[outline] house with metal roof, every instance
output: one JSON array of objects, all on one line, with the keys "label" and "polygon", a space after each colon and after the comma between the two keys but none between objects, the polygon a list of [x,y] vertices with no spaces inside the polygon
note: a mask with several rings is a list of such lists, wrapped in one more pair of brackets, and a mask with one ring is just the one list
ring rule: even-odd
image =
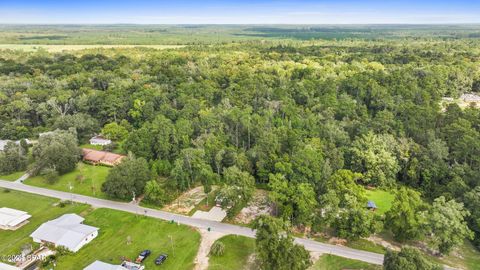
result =
[{"label": "house with metal roof", "polygon": [[45,244],[52,244],[56,247],[62,246],[71,251],[76,252],[95,238],[97,237],[99,228],[82,224],[85,219],[75,214],[66,214],[56,219],[49,221],[43,224],[35,231],[30,235],[33,239],[34,242]]},{"label": "house with metal roof", "polygon": [[99,145],[103,146],[108,145],[112,143],[112,141],[101,136],[98,135],[93,137],[88,141],[92,145]]},{"label": "house with metal roof", "polygon": [[5,230],[15,230],[21,227],[27,223],[28,223],[28,219],[32,216],[26,212],[18,210],[5,207],[1,207],[3,208],[0,208],[0,229]]}]

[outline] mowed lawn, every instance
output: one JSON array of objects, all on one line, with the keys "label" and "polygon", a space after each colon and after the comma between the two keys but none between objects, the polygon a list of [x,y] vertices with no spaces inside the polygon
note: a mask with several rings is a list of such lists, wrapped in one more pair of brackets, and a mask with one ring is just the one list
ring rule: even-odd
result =
[{"label": "mowed lawn", "polygon": [[246,267],[248,260],[249,256],[255,252],[255,240],[247,237],[231,235],[228,235],[216,240],[222,242],[225,246],[225,253],[221,256],[210,256],[209,261],[209,270],[222,270],[226,269],[233,270],[250,269]]},{"label": "mowed lawn", "polygon": [[376,211],[380,214],[384,214],[391,208],[395,195],[391,192],[375,189],[377,190],[366,190],[366,195],[368,199],[369,200],[374,202],[378,208]]},{"label": "mowed lawn", "polygon": [[17,254],[21,249],[22,245],[33,242],[29,236],[29,235],[43,223],[56,218],[66,213],[70,213],[85,214],[89,207],[89,206],[82,204],[75,204],[67,205],[64,207],[56,206],[59,200],[41,196],[25,193],[15,191],[11,191],[7,193],[4,189],[0,189],[0,207],[7,207],[24,211],[26,211],[31,215],[30,222],[15,231],[8,231],[0,230],[0,255],[8,255]]},{"label": "mowed lawn", "polygon": [[[100,227],[99,236],[90,243],[74,254],[61,257],[58,261],[57,269],[82,269],[96,260],[100,260],[112,264],[120,264],[122,255],[133,260],[134,260],[140,251],[145,249],[149,249],[153,252],[145,261],[144,266],[148,269],[173,269],[184,270],[193,268],[200,241],[200,234],[192,228],[186,226],[173,224],[152,218],[137,215],[108,209],[97,209],[86,216],[85,224]],[[155,266],[154,261],[156,257],[163,253],[168,254],[168,258],[162,266]],[[126,242],[130,236],[131,244]]]},{"label": "mowed lawn", "polygon": [[[105,180],[111,168],[102,166],[94,166],[80,162],[75,170],[69,173],[60,176],[58,180],[53,184],[49,184],[43,176],[36,176],[28,179],[23,183],[30,185],[56,190],[101,198],[106,198],[105,194],[101,192],[101,187]],[[81,181],[76,178],[80,175],[84,175],[84,179]],[[70,190],[70,186],[73,188]]]},{"label": "mowed lawn", "polygon": [[317,262],[309,269],[312,270],[339,270],[348,269],[377,270],[381,270],[383,266],[379,266],[355,260],[345,258],[333,255],[327,254],[321,256]]},{"label": "mowed lawn", "polygon": [[15,172],[11,174],[7,175],[0,175],[0,180],[14,181],[21,177],[21,176],[25,174],[25,171],[20,171],[22,172]]}]

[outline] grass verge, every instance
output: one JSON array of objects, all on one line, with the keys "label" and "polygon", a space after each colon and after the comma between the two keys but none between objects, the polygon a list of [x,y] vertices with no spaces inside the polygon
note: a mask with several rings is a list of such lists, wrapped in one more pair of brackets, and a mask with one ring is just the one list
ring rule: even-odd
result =
[{"label": "grass verge", "polygon": [[14,181],[21,177],[21,176],[25,174],[25,171],[20,171],[22,172],[15,172],[11,174],[7,175],[0,175],[0,178],[1,180]]},{"label": "grass verge", "polygon": [[[49,184],[43,176],[37,176],[27,179],[24,183],[29,185],[56,190],[101,198],[106,198],[106,195],[101,191],[101,187],[105,180],[111,168],[102,166],[94,166],[80,162],[75,170],[69,173],[60,176],[58,180],[53,184]],[[83,180],[79,180],[79,176],[83,176]],[[70,185],[72,188],[70,191]]]},{"label": "grass verge", "polygon": [[255,251],[255,240],[247,237],[232,235],[228,235],[216,240],[222,242],[225,246],[225,253],[221,256],[210,256],[209,261],[209,266],[208,270],[219,270],[228,269],[232,270],[251,269],[246,266],[249,264],[249,258]]},{"label": "grass verge", "polygon": [[379,270],[383,267],[355,260],[345,258],[333,255],[327,254],[321,256],[317,262],[309,270],[336,270],[351,269],[374,270]]}]

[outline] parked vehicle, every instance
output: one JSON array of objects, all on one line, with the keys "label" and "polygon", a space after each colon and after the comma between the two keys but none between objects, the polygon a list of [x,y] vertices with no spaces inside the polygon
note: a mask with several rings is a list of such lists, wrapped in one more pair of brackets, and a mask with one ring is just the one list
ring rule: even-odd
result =
[{"label": "parked vehicle", "polygon": [[160,255],[156,258],[155,263],[156,265],[160,265],[167,259],[168,255],[166,254],[162,254]]},{"label": "parked vehicle", "polygon": [[140,263],[144,261],[151,253],[151,251],[149,250],[143,250],[138,256],[136,260],[137,263]]}]

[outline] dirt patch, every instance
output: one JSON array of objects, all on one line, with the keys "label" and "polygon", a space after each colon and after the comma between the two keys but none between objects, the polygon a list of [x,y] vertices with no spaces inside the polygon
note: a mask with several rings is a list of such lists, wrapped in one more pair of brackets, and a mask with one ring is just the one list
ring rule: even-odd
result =
[{"label": "dirt patch", "polygon": [[201,241],[197,255],[195,259],[195,265],[194,270],[204,270],[208,269],[209,263],[209,257],[208,257],[211,247],[215,241],[224,236],[225,236],[225,234],[217,232],[211,232],[213,231],[208,232],[207,230],[199,230],[199,231],[201,235]]},{"label": "dirt patch", "polygon": [[257,216],[264,214],[268,215],[272,213],[273,206],[268,197],[268,192],[264,190],[256,190],[252,198],[246,207],[245,206],[235,218],[233,222],[244,224],[248,224],[252,222]]},{"label": "dirt patch", "polygon": [[249,256],[246,264],[243,269],[246,270],[258,270],[260,269],[258,264],[256,254],[254,253]]},{"label": "dirt patch", "polygon": [[389,242],[378,236],[373,235],[365,239],[378,245],[380,245],[388,249],[399,251],[401,250],[401,247],[395,244]]},{"label": "dirt patch", "polygon": [[346,246],[344,245],[346,245],[348,241],[345,239],[335,237],[331,237],[328,241],[329,244],[338,245]]},{"label": "dirt patch", "polygon": [[[208,196],[204,191],[203,186],[199,186],[188,191],[179,196],[176,200],[172,201],[172,203],[164,207],[163,210],[176,213],[183,214],[189,214],[195,207],[198,204]],[[218,188],[213,185],[211,193]]]}]

